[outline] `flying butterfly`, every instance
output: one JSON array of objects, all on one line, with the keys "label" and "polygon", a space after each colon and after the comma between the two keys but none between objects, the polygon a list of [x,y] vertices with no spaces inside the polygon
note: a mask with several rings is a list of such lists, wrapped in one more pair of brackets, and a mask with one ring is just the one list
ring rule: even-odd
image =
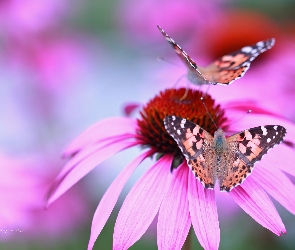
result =
[{"label": "flying butterfly", "polygon": [[275,42],[274,38],[263,41],[258,42],[255,44],[250,46],[246,46],[237,51],[227,54],[216,60],[208,66],[204,67],[197,66],[195,62],[158,24],[157,26],[158,28],[168,42],[170,43],[181,60],[187,67],[188,71],[187,76],[188,80],[194,84],[199,85],[213,84],[228,85],[234,81],[242,77],[250,67],[252,61],[259,55],[265,51],[272,48]]},{"label": "flying butterfly", "polygon": [[255,127],[242,131],[226,138],[223,130],[219,128],[214,134],[214,136],[211,135],[198,125],[186,119],[175,116],[168,116],[164,118],[164,125],[167,132],[174,138],[186,159],[188,164],[192,171],[205,188],[213,189],[217,180],[219,183],[220,191],[230,192],[235,187],[241,184],[251,173],[255,162],[261,160],[262,156],[266,154],[269,149],[282,142],[287,130],[283,127],[278,125],[270,125]]}]

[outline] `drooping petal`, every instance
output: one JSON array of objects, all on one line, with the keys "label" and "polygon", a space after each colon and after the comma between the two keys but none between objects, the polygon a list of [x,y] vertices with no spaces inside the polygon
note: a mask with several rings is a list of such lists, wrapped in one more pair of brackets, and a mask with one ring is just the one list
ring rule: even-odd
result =
[{"label": "drooping petal", "polygon": [[137,127],[137,123],[135,119],[117,117],[119,118],[109,118],[101,121],[93,125],[85,131],[79,136],[70,143],[64,151],[64,156],[68,156],[75,153],[85,146],[109,137],[113,137],[126,134],[134,134]]},{"label": "drooping petal", "polygon": [[124,186],[134,171],[137,167],[142,161],[154,152],[150,150],[140,155],[136,158],[127,166],[123,170],[116,178],[112,183],[105,193],[100,202],[97,208],[93,218],[90,238],[88,246],[88,250],[93,248],[93,246],[98,236],[103,228],[111,213]]},{"label": "drooping petal", "polygon": [[233,198],[238,205],[248,214],[255,220],[260,224],[274,233],[280,236],[282,232],[284,233],[286,232],[285,228],[277,211],[273,204],[267,195],[260,186],[253,181],[250,175],[243,184],[233,189],[230,193]]},{"label": "drooping petal", "polygon": [[69,161],[64,168],[69,169],[64,175],[57,179],[56,179],[51,188],[48,195],[47,206],[50,204],[65,192],[94,168],[96,166],[111,156],[120,151],[129,147],[134,146],[134,142],[128,142],[122,141],[124,142],[119,142],[108,146],[99,150],[86,158],[77,164],[72,164],[73,160]]},{"label": "drooping petal", "polygon": [[189,205],[187,196],[188,188],[188,168],[186,163],[182,163],[177,169],[173,171],[172,179],[170,185],[161,205],[159,212],[158,222],[157,227],[157,237],[158,249],[181,249],[185,241],[189,231],[191,223],[189,212]]},{"label": "drooping petal", "polygon": [[158,211],[164,196],[170,184],[171,174],[170,169],[173,157],[170,155],[165,155],[156,162],[135,184],[127,196],[119,212],[115,226],[114,232],[113,249],[119,250],[127,249],[135,243],[145,232],[153,220]]},{"label": "drooping petal", "polygon": [[220,240],[220,233],[216,202],[215,201],[215,197],[214,190],[209,190],[204,188],[200,182],[196,179],[193,173],[188,173],[188,191],[189,209],[191,217],[192,224],[194,228],[195,233],[202,247],[206,250],[213,250],[218,249],[219,244]]},{"label": "drooping petal", "polygon": [[135,110],[142,106],[142,104],[140,103],[129,103],[125,105],[124,108],[124,113],[126,116],[130,116]]},{"label": "drooping petal", "polygon": [[[75,166],[89,157],[95,153],[100,151],[113,145],[118,144],[118,145],[124,143],[123,141],[130,138],[129,137],[128,135],[123,135],[125,136],[120,136],[116,137],[90,145],[86,147],[77,153],[71,158],[69,160],[65,166],[63,168],[58,175],[56,179],[61,179]],[[110,151],[108,152],[113,154],[115,153],[119,151],[114,150],[114,153]],[[135,145],[137,140],[133,140]]]},{"label": "drooping petal", "polygon": [[264,164],[257,164],[256,168],[251,175],[252,179],[257,183],[282,205],[288,210],[295,215],[295,186],[286,175],[275,167],[270,164],[262,163]]},{"label": "drooping petal", "polygon": [[223,105],[227,112],[234,112],[241,113],[239,112],[245,113],[245,111],[250,110],[251,110],[253,114],[261,114],[268,115],[285,119],[279,114],[277,114],[266,109],[259,105],[260,104],[254,101],[256,100],[246,100],[242,101],[231,101]]}]

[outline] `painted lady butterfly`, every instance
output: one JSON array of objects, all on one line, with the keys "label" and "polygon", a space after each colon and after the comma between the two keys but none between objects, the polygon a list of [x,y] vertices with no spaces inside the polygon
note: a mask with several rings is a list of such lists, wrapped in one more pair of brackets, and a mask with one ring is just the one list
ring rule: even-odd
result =
[{"label": "painted lady butterfly", "polygon": [[275,145],[281,143],[286,133],[286,129],[278,125],[271,125],[255,127],[245,130],[226,138],[223,130],[219,129],[214,133],[214,137],[199,126],[188,120],[175,116],[168,116],[164,118],[164,124],[168,133],[174,138],[186,159],[189,166],[199,181],[203,184],[205,188],[213,189],[216,181],[219,181],[220,190],[229,192],[235,187],[241,184],[249,175],[254,167],[254,163],[260,160],[267,152],[271,148]]},{"label": "painted lady butterfly", "polygon": [[158,25],[157,26],[158,28],[163,35],[166,39],[172,46],[183,63],[187,66],[188,70],[187,77],[189,81],[197,85],[210,84],[217,85],[215,84],[227,85],[240,78],[244,75],[249,68],[252,61],[259,55],[263,52],[273,47],[275,40],[274,38],[259,42],[254,45],[246,46],[239,50],[223,56],[215,61],[211,64],[206,67],[199,67],[175,41]]}]

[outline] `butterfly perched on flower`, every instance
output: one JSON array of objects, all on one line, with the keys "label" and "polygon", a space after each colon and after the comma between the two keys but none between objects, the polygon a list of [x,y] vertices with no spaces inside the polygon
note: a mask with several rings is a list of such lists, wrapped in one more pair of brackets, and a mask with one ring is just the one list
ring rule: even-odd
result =
[{"label": "butterfly perched on flower", "polygon": [[240,132],[226,138],[223,129],[218,129],[213,136],[196,124],[186,119],[175,116],[168,116],[164,118],[164,125],[167,132],[174,138],[186,159],[189,166],[199,181],[203,184],[205,188],[213,189],[217,180],[220,186],[220,190],[229,192],[235,187],[239,185],[248,177],[252,170],[255,162],[261,160],[262,156],[266,154],[269,149],[282,142],[287,130],[283,127],[278,125],[270,125],[251,128]]},{"label": "butterfly perched on flower", "polygon": [[216,60],[212,63],[206,67],[199,67],[177,43],[158,25],[157,26],[158,28],[163,35],[166,39],[172,46],[183,63],[187,66],[188,70],[187,76],[188,80],[194,84],[199,85],[210,84],[217,85],[215,84],[227,85],[240,78],[244,75],[249,68],[253,60],[259,55],[265,51],[273,47],[275,40],[274,38],[259,42],[255,44],[250,46],[246,46],[237,51],[227,54]]}]

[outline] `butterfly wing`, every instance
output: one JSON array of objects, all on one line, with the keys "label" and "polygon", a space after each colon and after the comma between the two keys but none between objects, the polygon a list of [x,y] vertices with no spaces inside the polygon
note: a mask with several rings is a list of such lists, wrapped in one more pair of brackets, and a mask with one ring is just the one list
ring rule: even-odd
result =
[{"label": "butterfly wing", "polygon": [[206,84],[210,84],[203,76],[201,72],[199,70],[195,62],[188,55],[172,38],[158,25],[157,26],[158,28],[167,41],[169,42],[174,49],[176,53],[182,62],[187,66],[188,70],[188,79],[193,83],[199,85]]},{"label": "butterfly wing", "polygon": [[244,75],[249,68],[252,61],[259,55],[265,51],[273,47],[275,40],[274,38],[259,42],[254,45],[246,46],[239,50],[223,56],[215,61],[207,67],[203,68],[199,68],[199,70],[205,79],[210,82],[214,82],[223,85],[227,85],[240,78]]},{"label": "butterfly wing", "polygon": [[281,126],[268,125],[266,126],[261,126],[252,128],[230,136],[227,140],[230,149],[234,154],[234,160],[231,166],[227,166],[228,168],[227,175],[224,179],[220,186],[220,190],[229,192],[236,186],[241,184],[249,175],[252,171],[255,162],[259,161],[266,154],[269,149],[282,142],[284,137],[286,133],[286,129]]},{"label": "butterfly wing", "polygon": [[164,124],[165,128],[170,135],[174,138],[186,159],[189,166],[195,175],[206,188],[214,188],[214,182],[212,174],[212,166],[207,166],[205,159],[205,155],[208,148],[212,143],[213,137],[199,126],[190,121],[180,117],[174,116],[168,116],[164,118]]}]

